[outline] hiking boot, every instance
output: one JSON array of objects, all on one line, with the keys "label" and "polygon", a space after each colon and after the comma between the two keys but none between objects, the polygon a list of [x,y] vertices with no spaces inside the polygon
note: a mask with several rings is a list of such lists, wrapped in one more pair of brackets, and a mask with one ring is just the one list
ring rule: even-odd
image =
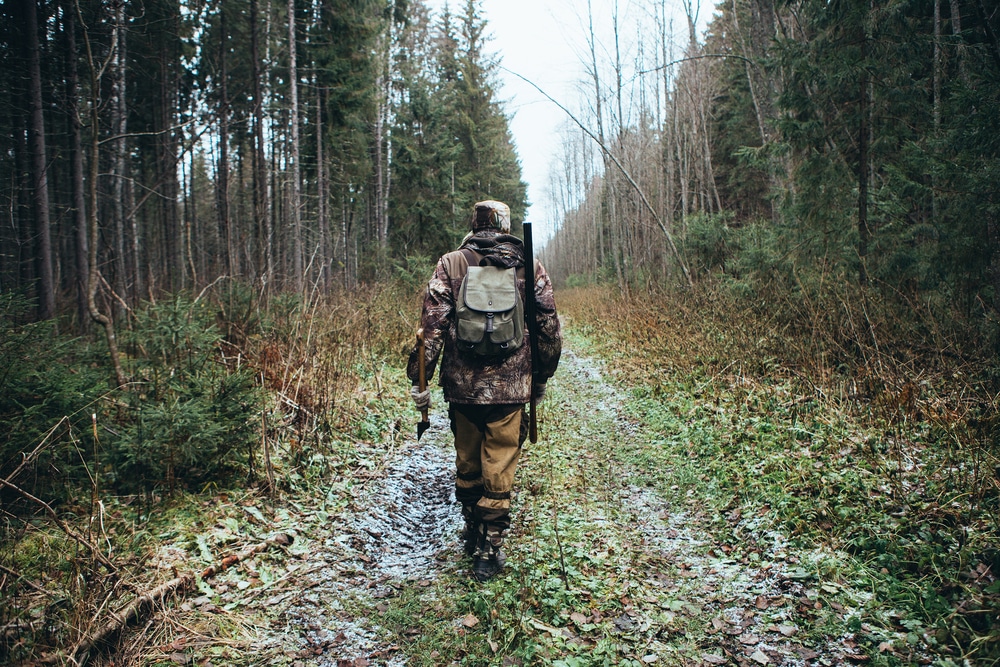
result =
[{"label": "hiking boot", "polygon": [[465,525],[461,532],[461,537],[463,544],[463,550],[466,556],[473,557],[477,550],[479,538],[478,529],[479,523],[474,514],[474,505],[462,505],[462,514],[465,521]]},{"label": "hiking boot", "polygon": [[473,576],[477,581],[484,582],[488,581],[501,572],[506,564],[506,557],[502,550],[498,548],[490,554],[477,553],[473,566]]},{"label": "hiking boot", "polygon": [[501,548],[503,540],[501,529],[486,522],[479,525],[478,547],[475,552],[472,575],[475,579],[481,582],[485,582],[491,579],[503,570],[506,562],[506,557]]}]

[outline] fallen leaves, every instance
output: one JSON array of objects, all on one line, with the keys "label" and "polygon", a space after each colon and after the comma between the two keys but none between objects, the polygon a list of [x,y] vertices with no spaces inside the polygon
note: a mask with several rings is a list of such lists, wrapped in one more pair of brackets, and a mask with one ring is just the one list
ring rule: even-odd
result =
[{"label": "fallen leaves", "polygon": [[795,625],[782,624],[777,626],[773,626],[775,631],[786,637],[792,637],[798,633],[798,629]]}]

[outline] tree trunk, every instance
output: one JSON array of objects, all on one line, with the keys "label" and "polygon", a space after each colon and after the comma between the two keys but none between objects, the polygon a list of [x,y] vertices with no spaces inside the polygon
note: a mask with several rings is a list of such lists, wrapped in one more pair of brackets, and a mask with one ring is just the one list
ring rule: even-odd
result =
[{"label": "tree trunk", "polygon": [[41,320],[51,319],[55,314],[55,296],[50,223],[46,144],[43,108],[37,9],[34,0],[22,0],[26,40],[29,86],[29,146],[32,168],[32,188],[35,220],[38,314]]},{"label": "tree trunk", "polygon": [[349,224],[346,197],[341,196],[341,238],[343,249],[344,283],[345,290],[350,290],[352,286],[352,276],[350,260],[349,239]]},{"label": "tree trunk", "polygon": [[[173,291],[183,286],[182,247],[181,231],[177,205],[177,198],[179,189],[177,179],[177,151],[174,116],[177,103],[177,89],[170,74],[171,68],[165,42],[161,41],[159,56],[160,62],[160,92],[158,120],[160,133],[157,142],[159,179],[163,182],[162,195],[159,199],[166,240],[166,274],[164,283]],[[137,267],[141,266],[138,240],[136,237],[134,253]],[[140,278],[142,272],[138,270],[136,280],[137,291],[141,289]]]},{"label": "tree trunk", "polygon": [[858,181],[858,227],[859,285],[868,284],[868,275],[866,263],[870,231],[868,223],[869,123],[870,94],[867,61],[869,45],[868,20],[867,15],[862,23],[863,35],[861,41],[861,62],[859,120],[858,155],[857,175]]},{"label": "tree trunk", "polygon": [[191,148],[190,155],[190,178],[189,193],[185,210],[185,216],[187,220],[187,228],[185,236],[187,247],[187,259],[191,276],[191,284],[194,289],[200,288],[197,265],[194,248],[201,245],[195,243],[194,236],[198,229],[198,212],[196,190],[196,164],[194,147],[198,140],[198,133],[196,128],[192,126]]},{"label": "tree trunk", "polygon": [[[97,182],[99,174],[99,148],[100,144],[99,127],[99,79],[98,69],[94,59],[88,32],[84,30],[87,61],[89,66],[91,87],[90,112],[91,127],[89,195],[88,224],[89,273],[88,282],[88,310],[93,320],[103,326],[105,333],[114,373],[114,387],[123,387],[126,383],[126,378],[121,365],[113,322],[110,317],[99,310],[96,303],[96,290],[101,278],[97,261],[97,250],[100,236],[97,210],[98,196]],[[113,30],[111,49],[117,50],[116,34]],[[79,3],[76,7],[79,13]]]},{"label": "tree trunk", "polygon": [[[33,284],[36,280],[36,267],[34,263],[34,253],[31,249],[34,232],[34,217],[32,212],[33,192],[31,177],[31,160],[28,142],[28,132],[18,130],[14,147],[15,153],[15,167],[18,181],[15,230],[16,248],[17,285],[24,287]],[[29,121],[25,110],[18,110],[18,120],[23,121],[16,126],[27,128]],[[19,89],[16,93],[27,95],[26,91]]]},{"label": "tree trunk", "polygon": [[968,77],[966,69],[967,49],[965,41],[962,35],[961,10],[959,0],[950,0],[950,11],[952,32],[957,41],[957,50],[959,74],[962,81],[967,83]]},{"label": "tree trunk", "polygon": [[261,270],[263,277],[263,284],[269,287],[273,279],[274,269],[273,235],[271,219],[271,209],[267,174],[264,135],[263,97],[262,92],[258,37],[258,9],[257,0],[250,0],[249,12],[253,90],[253,116],[255,147],[254,145],[253,175],[255,211],[257,222],[261,229]]},{"label": "tree trunk", "polygon": [[[593,79],[595,108],[598,142],[602,147],[606,146],[602,106],[603,92],[600,85],[600,78],[596,53],[596,38],[594,30],[592,2],[588,0],[588,22],[589,32],[588,45],[590,58],[591,74]],[[603,265],[605,261],[605,252],[604,221],[597,211],[595,222],[598,229],[598,235],[599,265]],[[605,180],[611,172],[607,154],[602,149],[602,159],[604,166],[604,174]]]},{"label": "tree trunk", "polygon": [[111,203],[114,229],[113,243],[114,271],[112,278],[113,290],[123,299],[126,295],[126,243],[125,226],[126,222],[125,183],[128,176],[126,159],[127,143],[126,136],[127,128],[126,73],[126,42],[124,0],[115,0],[113,4],[115,47],[111,69],[112,81],[111,104],[112,163],[111,167],[112,193]]},{"label": "tree trunk", "polygon": [[235,252],[233,244],[229,204],[229,177],[230,169],[228,152],[229,132],[229,116],[227,83],[228,75],[227,63],[228,37],[224,4],[220,12],[220,29],[221,33],[220,54],[220,83],[219,130],[219,156],[217,182],[218,219],[220,242],[223,247],[223,269],[231,279],[237,276]]},{"label": "tree trunk", "polygon": [[941,0],[934,0],[933,37],[933,45],[932,90],[933,94],[932,109],[933,124],[935,135],[939,134],[941,122],[941,98],[942,76],[942,60],[941,39],[942,35],[941,12]]},{"label": "tree trunk", "polygon": [[319,275],[319,281],[325,291],[330,287],[330,266],[331,258],[329,238],[330,231],[329,224],[328,204],[329,190],[326,160],[323,149],[324,144],[323,129],[323,113],[326,90],[321,88],[317,91],[316,118],[317,148],[317,222],[319,230],[319,254],[320,258]]},{"label": "tree trunk", "polygon": [[90,320],[87,301],[87,287],[89,271],[84,171],[79,102],[79,74],[77,64],[76,15],[73,3],[67,2],[63,8],[66,40],[67,75],[66,84],[67,111],[70,125],[70,156],[75,268],[75,280],[79,329],[82,334],[90,330]]},{"label": "tree trunk", "polygon": [[303,256],[303,238],[301,226],[301,185],[300,162],[299,112],[298,95],[297,46],[295,8],[295,0],[288,0],[289,77],[290,93],[290,118],[291,134],[290,157],[292,170],[291,177],[290,208],[293,239],[293,274],[296,291],[300,293],[304,291]]},{"label": "tree trunk", "polygon": [[[376,87],[378,91],[378,97],[375,124],[375,212],[377,237],[380,248],[384,253],[388,251],[388,178],[389,171],[385,129],[387,124],[391,79],[387,71],[389,65],[382,63],[383,70],[376,80]],[[387,64],[389,59],[387,54],[382,54]]]}]

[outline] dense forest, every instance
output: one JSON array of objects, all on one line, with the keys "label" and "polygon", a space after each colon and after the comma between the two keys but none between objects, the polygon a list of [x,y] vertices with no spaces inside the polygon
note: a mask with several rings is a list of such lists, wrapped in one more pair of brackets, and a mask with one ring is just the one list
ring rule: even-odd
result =
[{"label": "dense forest", "polygon": [[[5,3],[3,30],[4,85],[13,93],[4,101],[4,211],[2,288],[28,292],[37,303],[40,319],[73,314],[80,329],[91,319],[176,290],[200,290],[222,276],[275,293],[353,286],[406,265],[406,258],[449,248],[463,228],[476,192],[490,192],[523,214],[526,196],[503,110],[496,101],[495,61],[484,45],[484,22],[475,3],[433,21],[425,6],[396,2],[290,3]],[[90,286],[97,292],[95,304],[87,305]]]},{"label": "dense forest", "polygon": [[[59,316],[79,329],[162,294],[201,289],[222,277],[271,293],[351,288],[361,281],[383,279],[455,244],[476,195],[509,201],[517,221],[529,205],[507,119],[497,94],[499,62],[486,41],[487,27],[474,1],[434,18],[421,3],[284,3],[6,4],[3,27],[4,131],[0,288],[29,295],[43,320]],[[721,3],[702,43],[695,30],[696,8],[687,6],[689,28],[679,37],[664,5],[643,7],[645,28],[626,52],[617,13],[613,49],[598,41],[591,18],[583,96],[567,125],[563,154],[553,157],[554,220],[560,229],[546,255],[560,279],[691,285],[709,275],[748,285],[761,273],[791,280],[791,270],[877,286],[919,298],[937,294],[962,317],[990,317],[997,307],[1000,266],[996,212],[998,17],[984,1],[907,3]]]},{"label": "dense forest", "polygon": [[875,285],[918,300],[943,298],[957,317],[992,320],[998,307],[997,166],[997,68],[1000,63],[996,8],[982,2],[830,3],[753,1],[720,3],[703,44],[698,42],[691,19],[688,41],[677,47],[660,12],[647,44],[637,45],[638,60],[600,62],[605,46],[589,41],[590,93],[567,137],[552,186],[558,191],[560,230],[547,254],[563,279],[615,279],[623,289],[637,281],[692,283],[710,274],[747,286],[763,275],[790,283],[821,273],[833,280]]},{"label": "dense forest", "polygon": [[[324,496],[321,525],[352,479],[363,485],[400,445],[406,412],[401,350],[412,344],[417,298],[437,258],[465,236],[473,202],[493,198],[510,204],[516,235],[531,205],[501,88],[501,63],[480,0],[461,0],[434,12],[420,0],[148,0],[11,0],[0,8],[0,206],[0,661],[81,664],[123,630],[108,619],[110,601],[132,598],[136,618],[147,612],[140,594],[160,581],[144,574],[159,536],[175,534],[156,510],[192,526],[252,481],[241,507],[299,507]],[[747,434],[779,412],[798,425],[857,423],[857,431],[828,436],[874,467],[865,481],[835,487],[808,465],[777,490],[739,471],[719,512],[721,532],[738,536],[753,509],[804,541],[828,539],[892,582],[894,619],[911,653],[870,638],[864,653],[877,664],[990,662],[999,656],[1000,418],[1000,187],[1000,9],[985,0],[734,0],[720,3],[702,33],[697,3],[661,1],[614,3],[610,33],[596,24],[590,1],[566,21],[583,26],[579,98],[550,100],[566,116],[542,212],[554,232],[540,250],[577,343],[625,366],[614,378],[637,405],[670,405],[669,429],[692,429],[702,408],[726,404]],[[520,613],[493,615],[494,628],[533,665],[560,659],[526,640]],[[200,536],[182,543],[204,563],[234,540]],[[482,665],[496,656],[492,637],[482,655],[467,646],[434,649]],[[724,476],[745,446],[738,440],[703,467]],[[658,479],[649,486],[708,485],[697,470],[683,481]],[[887,492],[885,504],[850,494],[869,485]],[[671,404],[667,395],[692,395],[702,406]],[[777,462],[800,444],[778,443]],[[601,626],[597,610],[576,628]],[[867,503],[877,517],[858,530]],[[561,542],[561,578],[571,598]],[[651,454],[642,475],[664,463]]]}]

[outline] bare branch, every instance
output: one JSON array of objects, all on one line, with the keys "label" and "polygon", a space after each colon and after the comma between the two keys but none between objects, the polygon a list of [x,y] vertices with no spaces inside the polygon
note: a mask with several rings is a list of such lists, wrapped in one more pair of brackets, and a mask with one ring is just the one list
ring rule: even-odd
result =
[{"label": "bare branch", "polygon": [[18,493],[26,499],[39,505],[60,529],[69,537],[90,551],[94,558],[103,565],[111,572],[118,573],[118,568],[91,543],[60,519],[57,513],[49,504],[16,485],[6,479],[0,480],[0,486],[4,486]]},{"label": "bare branch", "polygon": [[533,87],[547,99],[558,107],[585,133],[601,148],[603,152],[615,165],[638,195],[646,209],[654,219],[665,237],[672,254],[682,269],[689,286],[693,287],[694,283],[686,263],[680,254],[671,234],[656,211],[652,206],[643,190],[608,147],[568,109],[531,80],[516,72],[501,66],[499,68],[519,78]]}]

